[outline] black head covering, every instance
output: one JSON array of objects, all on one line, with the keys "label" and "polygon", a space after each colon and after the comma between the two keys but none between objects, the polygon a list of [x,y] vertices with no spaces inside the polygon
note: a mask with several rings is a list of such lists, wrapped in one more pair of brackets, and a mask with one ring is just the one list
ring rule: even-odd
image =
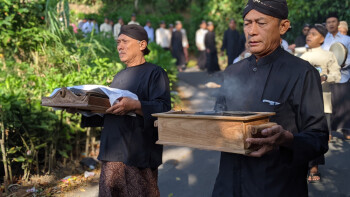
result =
[{"label": "black head covering", "polygon": [[339,20],[338,14],[336,12],[332,12],[328,14],[326,18],[327,21],[328,18],[332,18],[333,17],[338,19]]},{"label": "black head covering", "polygon": [[243,18],[249,12],[254,9],[255,10],[262,13],[276,18],[283,19],[287,19],[288,17],[288,8],[286,0],[249,0],[243,12]]},{"label": "black head covering", "polygon": [[328,32],[325,26],[321,24],[316,24],[310,28],[315,28],[323,37],[327,37],[326,36]]},{"label": "black head covering", "polygon": [[[119,34],[118,37],[122,34],[126,35],[126,36],[130,37],[139,41],[145,40],[148,44],[148,35],[144,28],[142,26],[134,24],[129,24],[131,25],[124,25],[122,26]],[[150,51],[146,46],[146,49],[144,51],[144,55],[146,55],[150,53]]]}]

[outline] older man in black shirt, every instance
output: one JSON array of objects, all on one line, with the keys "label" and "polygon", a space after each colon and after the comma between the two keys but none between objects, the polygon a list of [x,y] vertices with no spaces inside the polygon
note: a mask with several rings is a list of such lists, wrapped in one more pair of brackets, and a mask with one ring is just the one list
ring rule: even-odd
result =
[{"label": "older man in black shirt", "polygon": [[[110,87],[129,91],[137,95],[139,100],[135,100],[127,97],[120,98],[118,103],[109,108],[103,118],[94,117],[90,118],[83,118],[82,126],[103,126],[101,138],[100,152],[98,158],[102,163],[99,191],[99,196],[104,197],[112,197],[116,196],[125,197],[155,197],[160,196],[157,184],[157,168],[162,162],[162,146],[155,143],[158,138],[157,128],[154,127],[155,118],[150,115],[154,113],[169,111],[171,107],[170,97],[169,82],[166,72],[159,66],[146,62],[144,56],[150,52],[147,47],[148,37],[146,32],[141,25],[123,25],[117,40],[117,47],[120,59],[127,67],[115,76]],[[135,113],[135,116],[127,115],[131,112]]]},{"label": "older man in black shirt", "polygon": [[326,121],[323,110],[322,92],[319,73],[309,63],[294,56],[283,50],[280,45],[282,36],[289,29],[288,10],[286,0],[250,0],[244,10],[244,30],[252,56],[239,62],[233,66],[228,67],[224,73],[224,83],[222,87],[222,94],[218,98],[216,105],[216,110],[240,111],[271,111],[277,113],[269,120],[279,125],[261,131],[265,138],[248,138],[246,142],[263,146],[259,150],[246,156],[222,152],[220,166],[212,197],[250,196],[255,197],[263,196],[273,197],[288,196],[292,197],[308,196],[306,177],[308,170],[308,162],[325,153],[328,149],[328,134]]}]

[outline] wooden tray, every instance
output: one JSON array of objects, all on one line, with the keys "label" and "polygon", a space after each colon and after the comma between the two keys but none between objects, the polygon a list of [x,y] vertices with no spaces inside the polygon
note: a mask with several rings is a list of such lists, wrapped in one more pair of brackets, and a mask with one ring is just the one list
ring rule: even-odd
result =
[{"label": "wooden tray", "polygon": [[83,111],[87,111],[95,113],[104,113],[110,107],[110,103],[108,97],[101,91],[97,90],[86,91],[75,89],[68,90],[67,88],[63,88],[50,97],[42,97],[42,106],[45,106],[61,108],[74,108]]},{"label": "wooden tray", "polygon": [[262,137],[261,132],[263,129],[271,127],[277,124],[269,122],[269,117],[276,114],[271,112],[232,112],[228,111],[219,113],[213,112],[201,112],[180,111],[152,114],[159,119],[154,123],[158,128],[159,139],[156,143],[166,145],[184,146],[202,149],[219,151],[242,154],[247,154],[258,149],[258,146],[252,146],[245,142],[246,139],[252,137]]}]

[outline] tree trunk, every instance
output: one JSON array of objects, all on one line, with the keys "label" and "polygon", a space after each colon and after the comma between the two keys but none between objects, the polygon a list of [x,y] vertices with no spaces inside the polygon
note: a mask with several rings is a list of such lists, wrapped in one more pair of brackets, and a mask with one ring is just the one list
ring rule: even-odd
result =
[{"label": "tree trunk", "polygon": [[3,125],[1,121],[0,123],[0,127],[2,135],[2,138],[0,142],[1,143],[1,147],[2,157],[4,169],[5,174],[4,178],[5,194],[6,195],[8,195],[8,182],[9,178],[8,171],[7,156],[5,148],[5,130]]},{"label": "tree trunk", "polygon": [[91,140],[91,152],[92,156],[95,156],[95,151],[96,137],[95,138],[96,134],[96,129],[94,128],[92,128],[92,133],[91,137],[92,135]]},{"label": "tree trunk", "polygon": [[40,151],[35,151],[35,158],[36,162],[35,160],[36,166],[36,172],[38,176],[40,172],[39,168],[39,164],[38,153]]},{"label": "tree trunk", "polygon": [[88,127],[86,133],[86,142],[85,149],[86,157],[90,156],[89,155],[89,151],[90,139],[91,135],[90,137],[91,131],[91,127]]},{"label": "tree trunk", "polygon": [[138,6],[139,0],[134,0],[134,7],[136,11],[138,10]]},{"label": "tree trunk", "polygon": [[80,159],[80,133],[81,132],[77,131],[76,138],[75,153],[75,159],[78,160]]},{"label": "tree trunk", "polygon": [[52,160],[52,156],[53,144],[51,143],[49,151],[49,155],[48,166],[48,174],[51,174],[52,169],[52,165],[53,161]]},{"label": "tree trunk", "polygon": [[48,151],[46,147],[45,149],[44,158],[45,156],[44,161],[43,173],[45,173],[45,171],[46,171],[49,158],[48,159],[49,155],[48,157]]}]

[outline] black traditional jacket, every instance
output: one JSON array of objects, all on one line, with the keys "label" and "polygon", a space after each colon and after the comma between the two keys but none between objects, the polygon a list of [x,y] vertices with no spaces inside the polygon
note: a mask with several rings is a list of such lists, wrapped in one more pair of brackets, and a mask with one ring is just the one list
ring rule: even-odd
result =
[{"label": "black traditional jacket", "polygon": [[169,81],[166,72],[160,67],[147,62],[137,66],[127,68],[119,72],[115,77],[110,87],[129,91],[137,95],[141,105],[143,116],[136,115],[136,117],[127,115],[121,115],[105,114],[103,118],[95,116],[91,118],[83,118],[82,122],[82,126],[103,126],[100,143],[100,150],[98,159],[104,161],[119,161],[131,166],[142,168],[157,168],[162,162],[162,146],[155,143],[158,138],[157,128],[154,127],[154,122],[156,118],[152,117],[151,114],[169,111],[171,108]]},{"label": "black traditional jacket", "polygon": [[257,197],[297,197],[308,196],[307,182],[308,162],[325,153],[328,149],[328,134],[327,125],[323,110],[323,103],[319,72],[307,62],[290,54],[279,47],[273,53],[256,61],[254,55],[227,68],[224,73],[224,80],[221,93],[217,100],[216,110],[270,112],[276,112],[275,116],[271,117],[270,121],[277,123],[287,130],[293,133],[294,137],[292,148],[281,147],[259,158],[255,158],[247,156],[222,152],[219,170],[212,197],[238,197],[242,196]]}]

